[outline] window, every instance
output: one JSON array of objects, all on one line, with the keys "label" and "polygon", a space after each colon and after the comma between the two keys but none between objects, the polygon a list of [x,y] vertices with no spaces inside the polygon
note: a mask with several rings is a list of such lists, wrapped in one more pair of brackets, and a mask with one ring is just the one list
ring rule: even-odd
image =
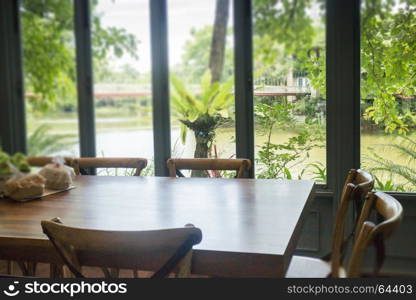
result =
[{"label": "window", "polygon": [[172,157],[206,157],[231,158],[235,156],[234,91],[234,58],[231,1],[202,0],[198,1],[168,0],[169,37],[169,56],[171,84],[171,125]]},{"label": "window", "polygon": [[321,1],[268,1],[258,0],[254,1],[253,14],[254,21],[253,39],[255,130],[255,140],[257,165],[256,177],[263,178],[313,179],[321,183],[326,182],[326,143],[325,139],[326,121],[325,23],[324,6]]},{"label": "window", "polygon": [[21,3],[22,34],[24,69],[26,112],[28,134],[27,139],[29,155],[79,155],[78,136],[77,103],[74,38],[73,11],[73,1],[69,0],[56,1],[24,0]]},{"label": "window", "polygon": [[376,189],[392,191],[416,191],[416,151],[415,119],[416,55],[415,37],[416,33],[416,3],[412,1],[370,1],[362,1],[361,16],[361,104],[362,111],[361,126],[361,160],[364,167],[376,175]]},{"label": "window", "polygon": [[94,80],[97,156],[118,157],[145,157],[149,159],[149,166],[145,172],[152,172],[151,162],[153,155],[152,103],[151,84],[151,62],[150,51],[149,4],[148,0],[133,1],[127,0],[100,0],[91,2],[92,18],[92,32]]},{"label": "window", "polygon": [[[326,157],[326,71],[325,0],[282,1],[253,0],[254,81],[256,176],[260,178],[304,178],[326,183],[327,166]],[[236,148],[234,114],[234,50],[232,10],[232,1],[206,0],[202,1],[168,0],[168,4],[171,124],[172,157],[234,157]],[[373,1],[361,1],[361,165],[376,175],[378,189],[393,191],[416,191],[415,164],[415,76],[416,62],[414,41],[415,31],[415,2],[405,0],[391,0]],[[149,1],[91,0],[97,147],[98,156],[136,156],[153,157],[153,133],[151,117]],[[21,3],[29,153],[35,155],[79,155],[73,13],[73,1],[53,1],[23,0]],[[344,53],[327,58],[333,70],[338,63],[349,62],[352,47]],[[346,150],[332,149],[328,156],[338,161],[346,152],[356,152],[352,147]],[[330,83],[333,90],[335,86],[345,90],[357,85],[350,80],[343,85]],[[343,6],[331,3],[330,11],[340,14]],[[338,174],[342,166],[328,165],[331,172]],[[357,159],[351,155],[346,159],[351,167]],[[337,128],[337,120],[331,120],[331,129]],[[345,117],[351,120],[355,118],[350,110]],[[347,21],[352,25],[354,16],[350,14]],[[347,99],[342,99],[342,105],[348,106]],[[352,130],[341,137],[348,139]],[[344,28],[331,19],[332,24]],[[340,96],[333,91],[332,98]],[[331,35],[331,43],[337,40]],[[335,139],[331,130],[331,142]]]}]

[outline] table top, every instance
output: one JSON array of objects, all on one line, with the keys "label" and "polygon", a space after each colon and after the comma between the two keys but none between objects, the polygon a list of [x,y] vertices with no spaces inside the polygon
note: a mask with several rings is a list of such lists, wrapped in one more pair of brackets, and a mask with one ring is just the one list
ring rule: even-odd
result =
[{"label": "table top", "polygon": [[[195,247],[196,260],[216,261],[220,254],[224,254],[224,260],[231,261],[237,257],[241,258],[240,263],[244,261],[246,267],[238,266],[244,273],[247,268],[247,263],[255,265],[254,261],[247,262],[247,259],[271,259],[284,270],[278,272],[280,277],[288,265],[300,234],[300,229],[309,205],[313,197],[314,182],[301,180],[217,179],[197,178],[136,177],[78,176],[74,183],[75,189],[24,203],[19,203],[4,199],[0,201],[0,247],[2,238],[13,237],[24,238],[45,239],[40,226],[40,220],[60,217],[66,225],[109,230],[142,230],[181,227],[190,222],[202,230],[203,237],[201,243]],[[212,267],[201,267],[201,271],[218,274]]]}]

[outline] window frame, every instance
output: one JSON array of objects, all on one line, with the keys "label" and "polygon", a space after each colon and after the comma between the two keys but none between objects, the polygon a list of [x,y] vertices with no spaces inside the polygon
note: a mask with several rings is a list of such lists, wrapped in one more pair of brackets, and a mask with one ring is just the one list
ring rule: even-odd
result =
[{"label": "window frame", "polygon": [[74,25],[76,48],[77,93],[78,99],[78,123],[79,131],[80,153],[81,157],[96,157],[96,140],[95,119],[93,77],[92,48],[91,37],[91,23],[90,0],[73,0],[74,14]]},{"label": "window frame", "polygon": [[2,42],[0,44],[0,104],[2,108],[0,111],[0,145],[6,151],[11,153],[18,152],[27,152],[24,90],[23,64],[21,24],[20,13],[20,1],[16,0],[4,0],[0,2],[0,39]]},{"label": "window frame", "polygon": [[[327,184],[318,186],[317,194],[327,197],[331,195],[338,200],[348,169],[360,167],[360,0],[342,1],[326,0],[326,61],[327,109],[326,128]],[[0,23],[0,36],[5,43],[0,44],[0,53],[5,53],[0,70],[1,104],[7,108],[0,111],[1,126],[0,131],[4,150],[11,152],[26,151],[26,124],[24,112],[22,49],[20,21],[20,0],[2,0],[0,5],[4,17]],[[166,160],[171,154],[168,49],[168,0],[149,0],[151,32],[153,124],[155,176],[167,176]],[[252,0],[233,0],[235,58],[234,67],[235,78],[236,134],[236,156],[250,159],[255,163],[255,155],[253,97],[253,81]],[[76,43],[76,54],[79,120],[80,156],[95,156],[95,131],[91,37],[90,2],[83,0],[73,0]],[[390,192],[401,199],[415,197],[415,193],[406,193]],[[247,176],[254,178],[255,168]]]}]

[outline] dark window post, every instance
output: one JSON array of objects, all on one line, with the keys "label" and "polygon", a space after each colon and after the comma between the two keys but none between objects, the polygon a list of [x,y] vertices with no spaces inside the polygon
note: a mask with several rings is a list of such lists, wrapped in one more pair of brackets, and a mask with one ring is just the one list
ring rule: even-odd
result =
[{"label": "dark window post", "polygon": [[80,157],[96,157],[95,136],[95,122],[94,105],[93,82],[92,52],[91,37],[90,0],[74,0],[74,20],[76,43],[77,83],[78,97],[79,132],[80,144]]},{"label": "dark window post", "polygon": [[166,165],[166,161],[171,155],[170,117],[169,96],[169,71],[168,60],[167,5],[166,0],[150,0],[150,10],[151,16],[150,20],[151,30],[152,78],[153,117],[154,155],[155,176],[168,176],[168,171]]},{"label": "dark window post", "polygon": [[327,153],[328,175],[328,187],[334,191],[335,200],[339,199],[340,193],[349,169],[354,168],[359,168],[360,164],[360,0],[338,1],[327,0],[327,72]]},{"label": "dark window post", "polygon": [[235,71],[235,89],[236,133],[236,154],[238,158],[247,158],[252,161],[253,166],[248,176],[254,178],[254,164],[255,160],[254,147],[254,121],[253,88],[253,75],[252,32],[251,0],[235,0],[233,4],[234,10],[234,27],[235,49],[235,61],[234,65]]},{"label": "dark window post", "polygon": [[10,153],[19,152],[26,152],[26,130],[23,71],[20,13],[20,1],[14,0],[1,0],[0,3],[0,146],[6,151]]}]

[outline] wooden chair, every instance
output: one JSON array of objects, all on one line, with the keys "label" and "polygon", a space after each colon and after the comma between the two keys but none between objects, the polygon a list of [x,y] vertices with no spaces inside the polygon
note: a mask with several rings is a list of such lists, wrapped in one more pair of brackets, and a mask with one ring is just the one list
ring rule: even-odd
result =
[{"label": "wooden chair", "polygon": [[191,170],[235,170],[237,173],[235,178],[241,178],[244,176],[244,172],[248,171],[251,167],[251,161],[248,159],[212,159],[206,158],[184,159],[171,159],[173,158],[167,160],[167,166],[169,170],[169,177],[176,177],[177,174],[180,177],[184,177],[180,170],[186,169]]},{"label": "wooden chair", "polygon": [[147,159],[141,158],[109,158],[103,157],[99,158],[87,157],[78,158],[74,159],[74,169],[76,175],[85,175],[89,174],[88,169],[95,168],[130,168],[135,169],[134,176],[140,176],[141,172],[147,165]]},{"label": "wooden chair", "polygon": [[346,238],[345,233],[346,220],[349,207],[354,206],[356,213],[356,224],[358,221],[358,216],[361,210],[361,207],[368,192],[372,190],[374,185],[374,180],[371,174],[361,169],[356,170],[352,169],[349,172],[344,185],[336,216],[332,239],[332,252],[321,259],[302,256],[293,256],[287,272],[286,277],[299,277],[303,278],[308,277],[342,277],[344,272],[341,267],[348,243],[354,238],[356,225]]},{"label": "wooden chair", "polygon": [[[350,277],[360,277],[362,270],[362,262],[367,249],[370,245],[374,245],[376,249],[376,262],[373,276],[378,275],[384,261],[385,251],[384,241],[390,237],[393,232],[397,229],[401,222],[403,213],[403,209],[400,203],[393,197],[383,192],[370,192],[367,197],[357,224],[357,231],[358,235],[355,241],[349,266],[347,276]],[[379,221],[377,225],[369,219],[373,212],[377,215]]]},{"label": "wooden chair", "polygon": [[[30,166],[37,167],[42,167],[48,164],[53,162],[54,157],[49,157],[45,156],[41,157],[40,156],[38,157],[28,157],[27,160]],[[65,165],[72,167],[74,166],[74,158],[70,157],[64,157]]]},{"label": "wooden chair", "polygon": [[82,272],[82,266],[98,267],[103,270],[105,277],[112,277],[112,273],[106,268],[125,269],[136,269],[152,271],[157,270],[151,278],[162,278],[174,273],[179,277],[186,277],[190,275],[192,255],[192,247],[200,242],[202,238],[201,230],[189,224],[182,228],[144,231],[113,231],[95,230],[71,227],[61,224],[59,219],[56,218],[50,221],[41,221],[42,229],[54,246],[64,263],[75,277],[86,277]]}]

